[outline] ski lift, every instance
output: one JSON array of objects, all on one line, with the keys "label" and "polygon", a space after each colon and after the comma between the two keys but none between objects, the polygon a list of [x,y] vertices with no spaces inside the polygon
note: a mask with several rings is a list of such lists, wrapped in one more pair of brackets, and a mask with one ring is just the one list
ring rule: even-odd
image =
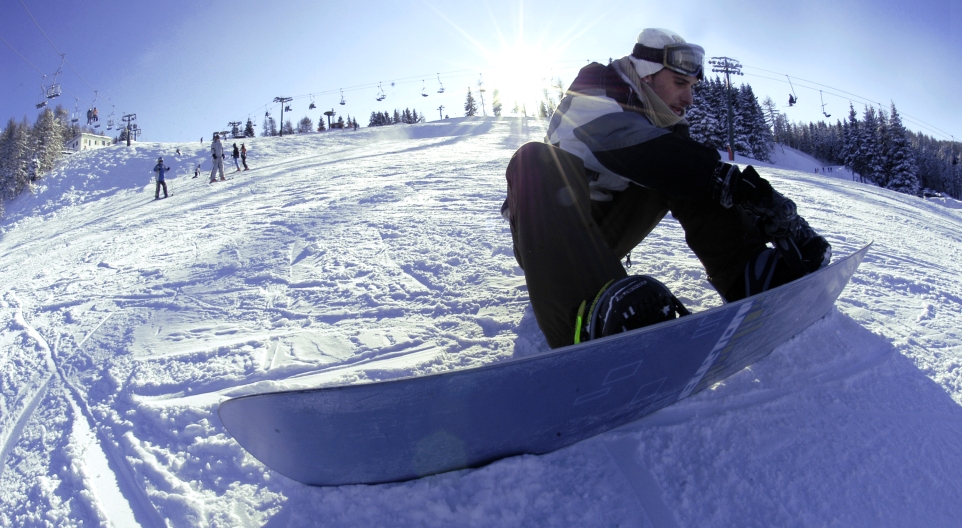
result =
[{"label": "ski lift", "polygon": [[343,89],[340,89],[340,95],[341,95],[339,104],[341,105],[345,105],[346,103],[345,99],[343,95]]},{"label": "ski lift", "polygon": [[60,66],[57,71],[54,75],[54,79],[50,85],[46,90],[46,97],[49,99],[53,99],[60,96],[62,92],[60,84],[60,79],[62,75],[62,67],[65,60],[65,55],[61,54],[62,61]]},{"label": "ski lift", "polygon": [[[37,109],[43,108],[43,107],[47,106],[47,101],[48,100],[44,99],[43,79],[40,80],[40,98],[36,100],[38,101],[37,105]],[[46,77],[46,75],[43,76]]]},{"label": "ski lift", "polygon": [[380,81],[379,83],[379,92],[377,97],[376,98],[377,101],[382,101],[387,98],[385,92],[384,94]]},{"label": "ski lift", "polygon": [[428,97],[428,95],[426,92],[426,85],[424,80],[422,80],[422,85],[423,83],[421,95],[423,97]]},{"label": "ski lift", "polygon": [[36,105],[37,110],[47,106],[47,102],[45,98],[45,93],[44,80],[42,80],[46,78],[46,75],[44,75],[41,80],[41,91],[40,96],[38,100],[39,101]]},{"label": "ski lift", "polygon": [[114,105],[112,105],[112,111],[111,113],[108,117],[107,124],[107,128],[108,130],[112,130],[115,124],[114,117],[115,119]]},{"label": "ski lift", "polygon": [[266,118],[270,117],[270,113],[269,111],[265,111],[265,118]]},{"label": "ski lift", "polygon": [[790,107],[797,103],[798,99],[795,95],[794,89],[792,84],[790,78],[786,75],[792,91],[789,95],[789,104],[788,102],[789,107]]},{"label": "ski lift", "polygon": [[438,73],[439,88],[437,92],[438,94],[444,93],[445,90],[444,89],[443,84],[440,79],[439,75]]},{"label": "ski lift", "polygon": [[820,89],[820,97],[823,115],[827,118],[831,118],[831,114],[828,114],[825,110],[826,103],[824,103],[823,96],[822,97],[822,92]]},{"label": "ski lift", "polygon": [[317,108],[316,107],[314,100],[313,95],[311,95],[311,102],[309,106],[309,110]]},{"label": "ski lift", "polygon": [[89,126],[93,123],[95,128],[100,128],[99,122],[98,111],[95,105],[97,98],[97,91],[95,91],[95,96],[92,102],[90,107],[87,112],[87,125]]},{"label": "ski lift", "polygon": [[290,105],[285,105],[285,109],[284,110],[288,112],[292,111]]},{"label": "ski lift", "polygon": [[79,98],[76,98],[75,107],[70,120],[73,124],[79,122]]}]

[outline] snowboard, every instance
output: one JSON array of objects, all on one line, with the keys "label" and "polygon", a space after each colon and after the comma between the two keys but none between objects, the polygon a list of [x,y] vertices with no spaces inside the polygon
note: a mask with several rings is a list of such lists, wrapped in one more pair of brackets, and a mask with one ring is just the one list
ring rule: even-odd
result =
[{"label": "snowboard", "polygon": [[550,452],[630,422],[696,393],[750,365],[827,314],[868,251],[868,246],[796,281],[746,299],[659,324],[534,355],[456,371],[377,382],[257,394],[226,400],[219,407],[219,417],[235,440],[257,459],[285,476],[309,485],[371,484],[401,481],[452,470],[477,467],[508,456]]}]

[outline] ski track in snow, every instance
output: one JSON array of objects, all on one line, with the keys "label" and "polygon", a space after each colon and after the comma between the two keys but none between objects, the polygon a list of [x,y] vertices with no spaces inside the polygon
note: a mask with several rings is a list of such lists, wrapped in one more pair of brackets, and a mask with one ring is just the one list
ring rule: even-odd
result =
[{"label": "ski track in snow", "polygon": [[[499,215],[507,163],[516,148],[545,134],[540,120],[467,118],[432,123],[278,138],[248,138],[250,171],[233,173],[228,182],[207,183],[208,145],[143,143],[80,153],[68,158],[31,193],[9,203],[0,230],[0,489],[0,525],[291,526],[375,526],[597,526],[952,525],[962,514],[962,485],[955,476],[962,467],[962,285],[962,210],[946,200],[926,201],[833,177],[766,165],[758,171],[799,202],[800,212],[844,255],[874,240],[867,258],[829,315],[761,361],[710,389],[622,428],[547,455],[514,457],[479,468],[385,486],[306,487],[268,470],[235,443],[217,419],[216,406],[226,398],[261,391],[380,380],[464,368],[548,350],[529,308],[523,274],[514,261],[509,230]],[[721,303],[670,216],[633,252],[631,273],[655,274],[696,312]],[[160,154],[172,168],[171,197],[154,202],[151,166]],[[783,166],[802,169],[811,161],[789,152]],[[203,162],[201,178],[191,178],[197,162]]]}]

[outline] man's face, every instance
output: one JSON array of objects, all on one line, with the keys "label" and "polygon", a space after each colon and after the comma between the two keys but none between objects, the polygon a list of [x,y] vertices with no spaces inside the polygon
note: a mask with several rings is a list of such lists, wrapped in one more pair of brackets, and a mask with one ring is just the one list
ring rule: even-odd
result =
[{"label": "man's face", "polygon": [[683,116],[685,111],[693,102],[692,88],[698,81],[697,77],[681,74],[665,68],[654,74],[643,79],[672,111],[679,116]]}]

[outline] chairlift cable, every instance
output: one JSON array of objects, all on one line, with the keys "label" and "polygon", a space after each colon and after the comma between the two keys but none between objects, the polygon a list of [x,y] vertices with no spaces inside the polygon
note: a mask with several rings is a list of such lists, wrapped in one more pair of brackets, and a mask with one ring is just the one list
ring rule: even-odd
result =
[{"label": "chairlift cable", "polygon": [[[880,106],[883,104],[863,96],[820,83],[800,78],[796,76],[796,82],[802,81],[827,88],[831,90],[824,93],[843,99],[856,100],[863,104],[869,103],[873,106]],[[947,139],[951,134],[939,128],[911,115],[900,112],[900,115],[903,120],[913,123]],[[762,75],[747,73],[747,75],[778,82],[787,82],[783,80]],[[757,67],[743,65],[743,68],[754,69],[778,75],[785,75],[784,73],[772,71]],[[814,90],[818,89],[799,84],[801,87]],[[834,92],[838,92],[852,96],[847,97]]]},{"label": "chairlift cable", "polygon": [[38,29],[58,54],[62,56],[64,61],[71,69],[84,83],[87,87],[93,91],[95,91],[92,87],[76,70],[65,58],[65,54],[61,53],[60,51],[47,35],[22,0],[19,1]]}]

